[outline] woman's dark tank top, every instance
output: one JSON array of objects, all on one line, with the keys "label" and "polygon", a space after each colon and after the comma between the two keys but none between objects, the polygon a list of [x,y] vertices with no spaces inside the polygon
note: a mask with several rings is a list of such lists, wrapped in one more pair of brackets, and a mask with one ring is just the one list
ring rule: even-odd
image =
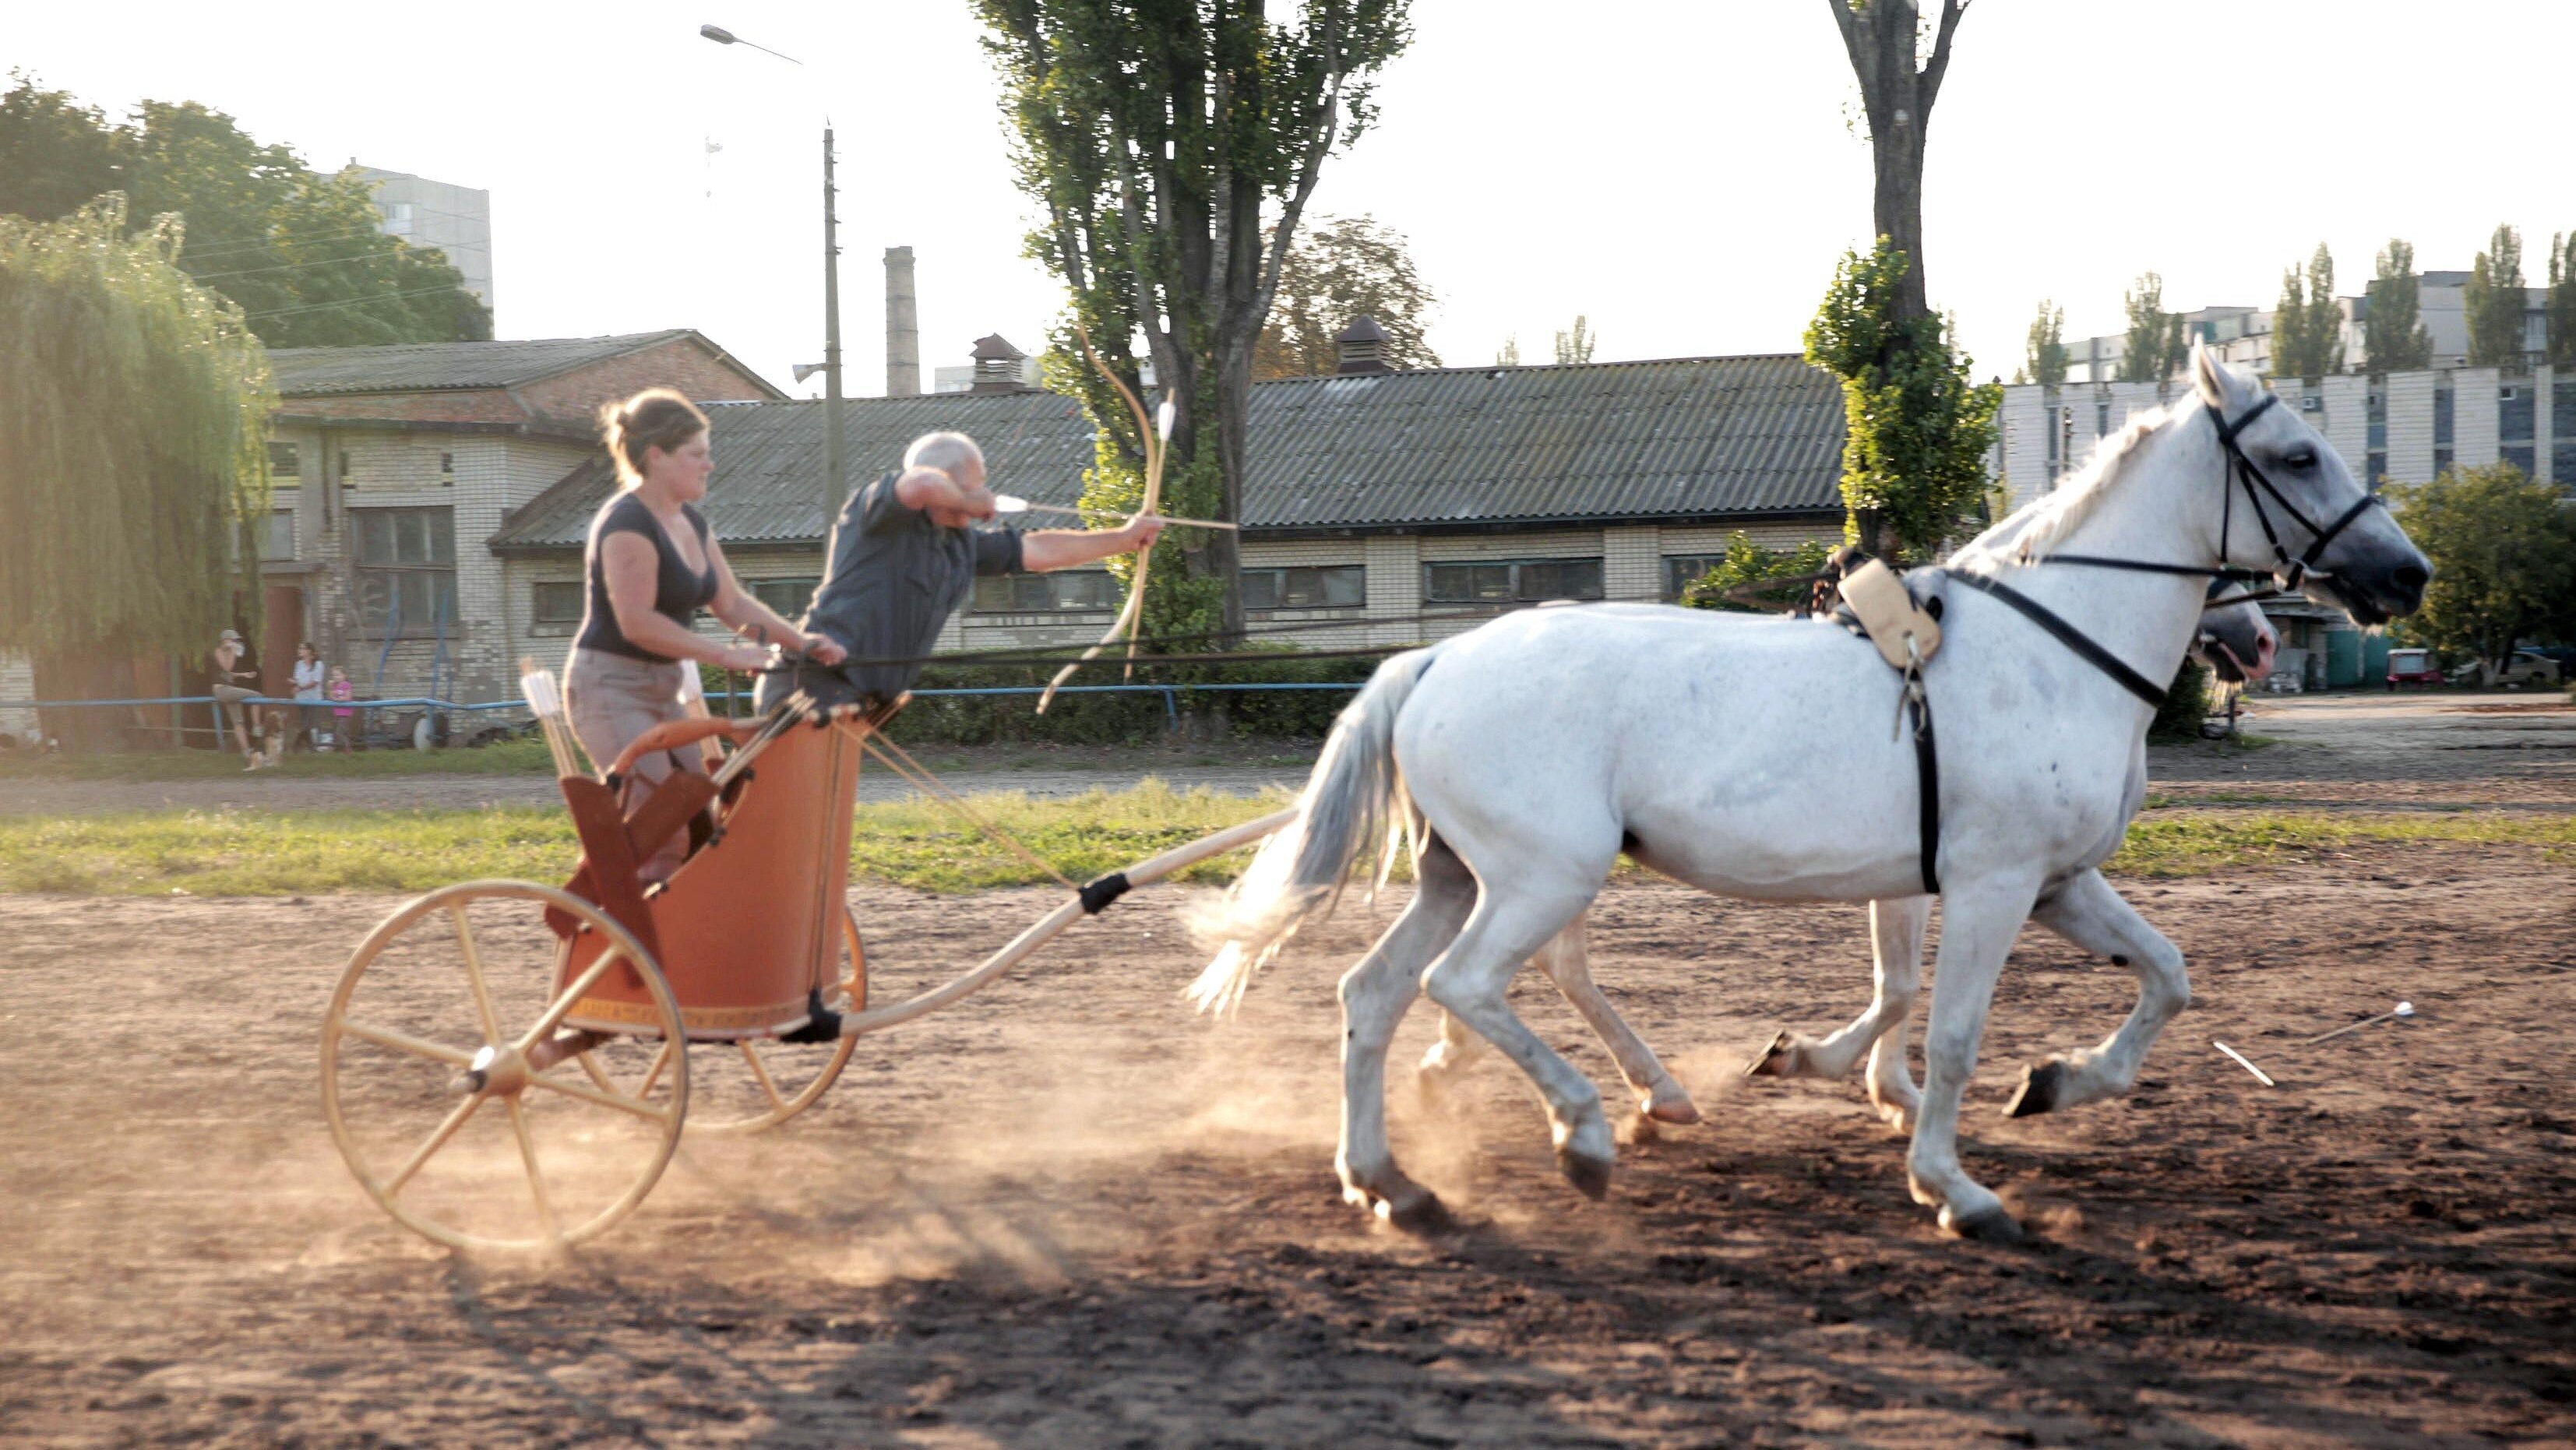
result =
[{"label": "woman's dark tank top", "polygon": [[719,580],[709,544],[710,528],[702,514],[691,505],[682,505],[682,513],[696,533],[708,563],[702,572],[692,573],[649,508],[631,491],[619,493],[595,516],[586,549],[586,609],[576,646],[658,663],[669,658],[633,643],[620,630],[605,587],[603,551],[607,538],[618,533],[636,533],[652,541],[658,560],[655,610],[686,628],[697,611],[713,601]]}]

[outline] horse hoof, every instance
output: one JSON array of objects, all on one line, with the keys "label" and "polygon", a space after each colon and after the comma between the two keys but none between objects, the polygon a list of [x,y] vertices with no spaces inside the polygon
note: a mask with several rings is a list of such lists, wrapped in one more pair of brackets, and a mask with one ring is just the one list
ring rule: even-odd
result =
[{"label": "horse hoof", "polygon": [[2058,1106],[2066,1075],[2063,1062],[2053,1059],[2032,1067],[2026,1067],[2022,1082],[2015,1096],[2005,1107],[2004,1115],[2009,1118],[2022,1118],[2050,1112]]},{"label": "horse hoof", "polygon": [[1640,1111],[1644,1117],[1663,1123],[1675,1125],[1691,1125],[1701,1122],[1702,1116],[1689,1096],[1676,1086],[1667,1085],[1654,1090]]},{"label": "horse hoof", "polygon": [[1456,1222],[1436,1194],[1426,1191],[1402,1208],[1389,1203],[1382,1205],[1381,1210],[1386,1221],[1398,1230],[1414,1236],[1431,1237],[1449,1234],[1456,1230]]},{"label": "horse hoof", "polygon": [[1946,1207],[1940,1215],[1941,1225],[1945,1230],[1962,1239],[1998,1245],[2013,1245],[2021,1242],[2023,1234],[2016,1220],[2004,1209],[1998,1206],[1955,1218]]},{"label": "horse hoof", "polygon": [[1598,1201],[1605,1199],[1610,1186],[1613,1165],[1611,1160],[1567,1150],[1560,1149],[1557,1156],[1560,1170],[1570,1184],[1589,1198]]},{"label": "horse hoof", "polygon": [[1791,1076],[1795,1050],[1793,1034],[1786,1030],[1781,1030],[1762,1054],[1744,1067],[1743,1075],[1748,1077],[1767,1076]]}]

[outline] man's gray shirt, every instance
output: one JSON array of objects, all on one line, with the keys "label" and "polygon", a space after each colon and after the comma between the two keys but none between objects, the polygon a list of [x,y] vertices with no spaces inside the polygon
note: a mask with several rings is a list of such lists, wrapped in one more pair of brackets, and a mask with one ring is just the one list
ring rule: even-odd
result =
[{"label": "man's gray shirt", "polygon": [[930,653],[946,620],[969,596],[974,576],[1023,572],[1020,534],[1008,528],[984,530],[940,527],[923,511],[905,506],[896,495],[897,472],[889,472],[853,493],[834,524],[825,574],[801,627],[828,636],[848,650],[853,664],[826,672],[809,666],[800,682],[821,698],[816,675],[833,674],[853,695],[891,698],[911,687],[923,667],[917,664],[859,665],[864,660],[913,659]]}]

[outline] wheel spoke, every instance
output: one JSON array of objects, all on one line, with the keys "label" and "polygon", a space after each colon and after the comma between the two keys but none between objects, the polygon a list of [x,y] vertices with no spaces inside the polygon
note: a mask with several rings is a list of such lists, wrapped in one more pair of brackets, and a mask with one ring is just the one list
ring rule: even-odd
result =
[{"label": "wheel spoke", "polygon": [[541,1074],[527,1079],[531,1086],[546,1089],[601,1106],[612,1108],[649,1120],[662,1121],[667,1119],[668,1113],[632,1097],[599,1089],[585,1084]]},{"label": "wheel spoke", "polygon": [[450,902],[449,909],[474,996],[486,1044],[497,1047],[502,1039],[497,1015],[462,902]]},{"label": "wheel spoke", "polygon": [[642,1083],[634,1095],[640,1099],[648,1096],[671,1060],[676,1044],[673,1040],[665,1039],[652,1062]]},{"label": "wheel spoke", "polygon": [[756,1051],[748,1040],[741,1040],[738,1045],[754,1077],[775,1108],[783,1114],[789,1106],[778,1091]]},{"label": "wheel spoke", "polygon": [[396,1195],[439,1148],[443,1146],[479,1107],[484,1099],[479,1093],[466,1098],[456,1106],[438,1126],[414,1151],[401,1168],[387,1183],[385,1192],[388,1199]]},{"label": "wheel spoke", "polygon": [[472,1066],[474,1054],[406,1034],[392,1029],[377,1027],[344,1018],[339,1027],[343,1033],[385,1046],[460,1067]]},{"label": "wheel spoke", "polygon": [[551,1035],[561,1020],[601,978],[612,964],[623,959],[623,947],[610,945],[573,984],[560,994],[533,1026],[515,1044],[518,1051],[525,1052],[537,1042]]},{"label": "wheel spoke", "polygon": [[516,1096],[506,1099],[512,1126],[528,1176],[531,1192],[542,1223],[548,1236],[560,1240],[561,1232],[542,1179],[542,1174],[531,1135],[527,1126],[524,1107]]}]

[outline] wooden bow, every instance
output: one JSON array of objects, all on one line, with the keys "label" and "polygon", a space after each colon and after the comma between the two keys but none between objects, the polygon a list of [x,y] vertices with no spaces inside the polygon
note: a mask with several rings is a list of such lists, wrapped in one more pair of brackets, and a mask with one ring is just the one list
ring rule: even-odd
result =
[{"label": "wooden bow", "polygon": [[[1167,399],[1163,412],[1164,429],[1157,429],[1134,391],[1098,357],[1078,312],[1073,319],[1075,332],[1086,359],[1126,402],[1137,424],[1145,456],[1146,480],[1139,515],[1153,515],[1158,509],[1163,473],[1171,405]],[[1152,551],[1150,547],[1138,553],[1126,605],[1101,640],[1057,673],[1042,693],[1035,712],[1043,714],[1057,692],[1083,664],[1092,661],[1124,635],[1128,644],[1125,678],[1132,679]]]}]

